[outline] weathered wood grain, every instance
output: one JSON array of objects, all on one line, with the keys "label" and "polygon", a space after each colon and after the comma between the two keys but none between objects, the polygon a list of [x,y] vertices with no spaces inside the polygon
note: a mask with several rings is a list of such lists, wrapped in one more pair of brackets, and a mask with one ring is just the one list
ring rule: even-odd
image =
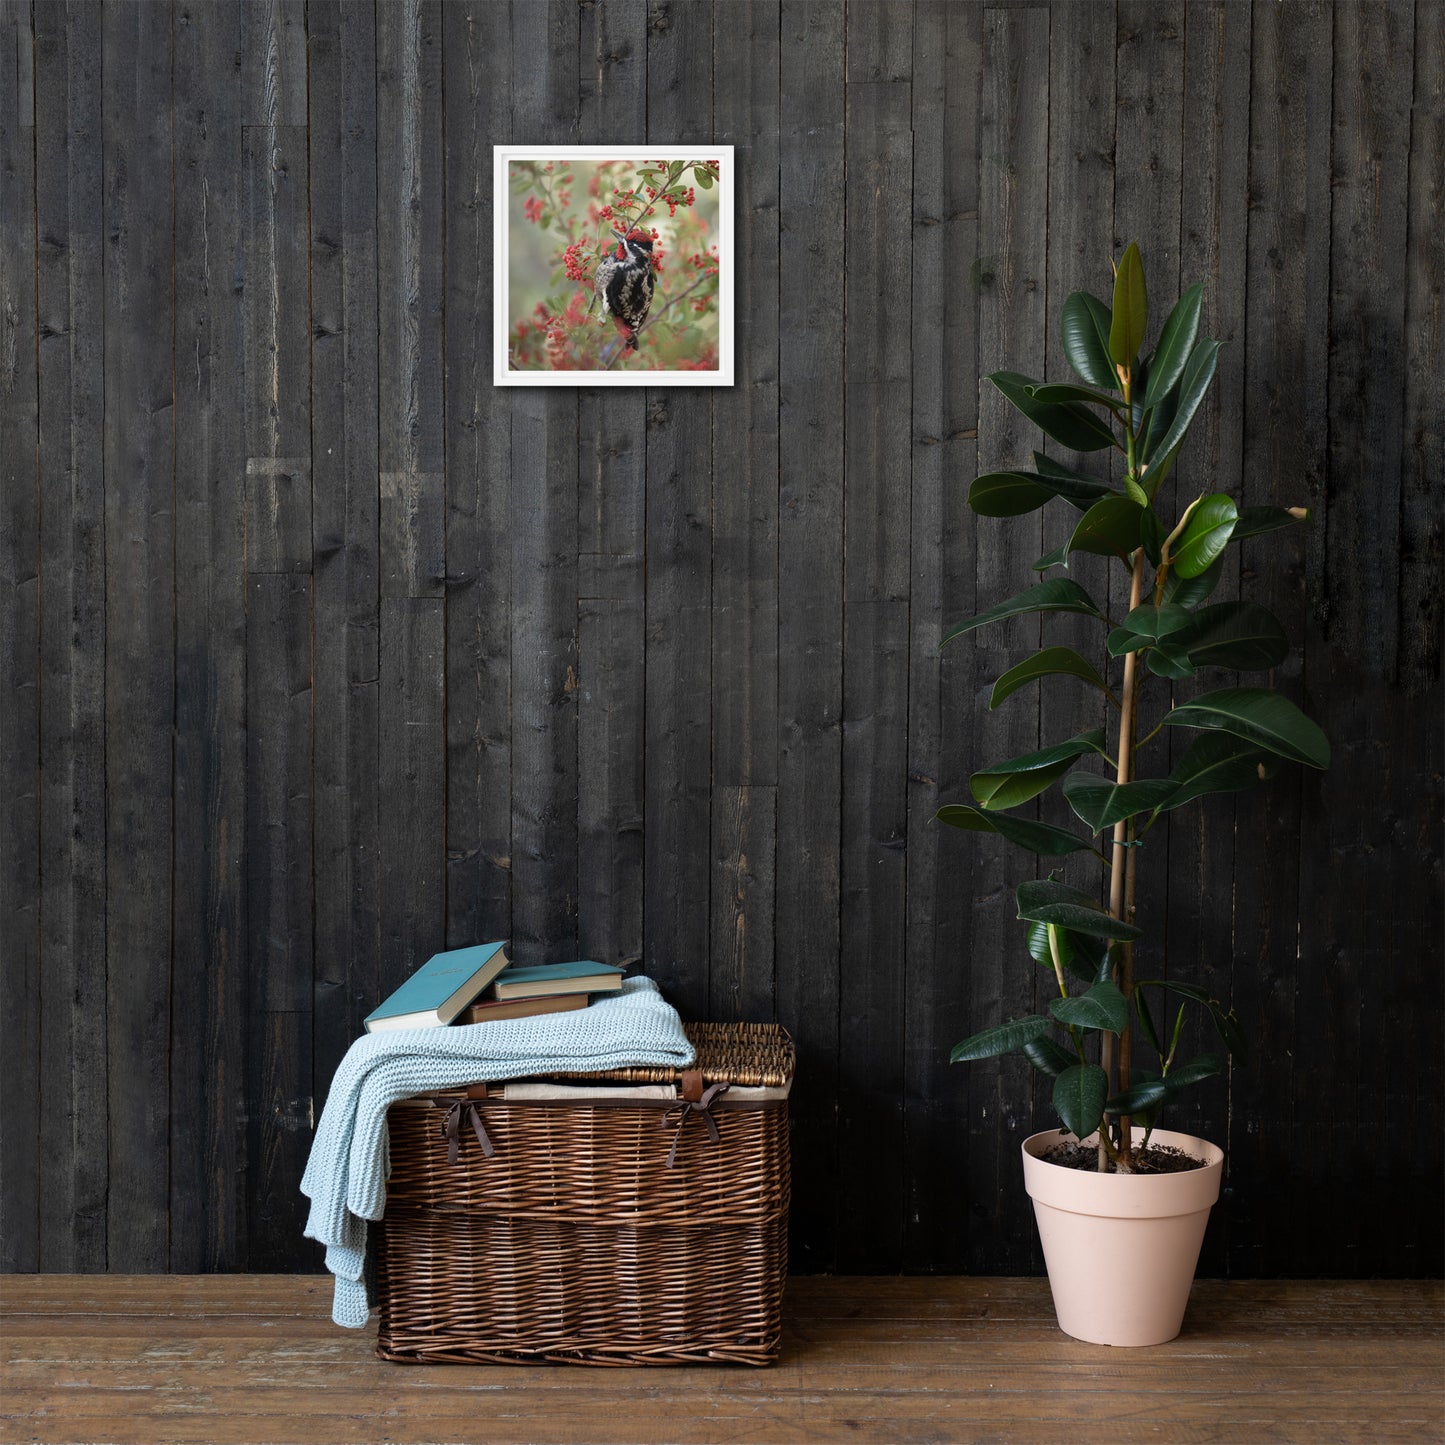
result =
[{"label": "weathered wood grain", "polygon": [[311,309],[314,648],[312,683],[314,753],[314,1095],[320,1107],[337,1064],[380,998],[378,849],[380,504],[378,479],[377,102],[375,35],[370,26],[351,24],[349,10],[328,2],[308,10],[309,186]]},{"label": "weathered wood grain", "polygon": [[[105,685],[106,809],[106,1041],[108,1150],[107,1266],[123,1270],[164,1269],[168,1261],[167,1154],[173,882],[172,780],[175,700],[174,549],[175,466],[172,351],[171,30],[169,10],[144,6],[102,10],[102,118],[106,244],[104,265]],[[85,1148],[98,1121],[88,1121],[72,1147]]]},{"label": "weathered wood grain", "polygon": [[[640,958],[643,950],[644,642],[646,519],[645,392],[634,388],[594,388],[578,392],[577,588],[578,950],[582,956],[613,963]],[[647,8],[645,0],[581,8],[578,83],[581,141],[590,144],[640,141],[647,131]],[[661,306],[675,268],[665,275],[655,308]]]},{"label": "weathered wood grain", "polygon": [[510,139],[512,96],[511,9],[476,0],[443,6],[443,37],[446,161],[446,327],[446,534],[447,941],[454,947],[511,936],[511,744],[510,392],[491,386],[492,294],[490,264],[492,245],[491,144]]},{"label": "weathered wood grain", "polygon": [[800,1063],[789,1110],[794,1123],[794,1198],[791,1258],[801,1270],[830,1269],[836,1256],[836,1222],[840,1193],[834,1107],[838,1070],[838,984],[842,674],[843,420],[843,228],[827,200],[844,192],[844,14],[835,6],[787,0],[781,7],[780,99],[779,270],[789,281],[779,292],[778,736],[775,967],[776,1011],[794,1036]]},{"label": "weathered wood grain", "polygon": [[[711,500],[713,396],[709,391],[671,388],[646,393],[646,550],[645,648],[644,967],[686,1017],[703,1017],[708,1011],[710,955],[711,620]],[[683,5],[673,0],[649,0],[647,138],[681,146],[713,139],[714,65],[712,42],[714,5],[707,0]]]},{"label": "weathered wood grain", "polygon": [[0,982],[14,1006],[11,1079],[0,1121],[0,1267],[33,1271],[40,1262],[39,1178],[41,1028],[40,703],[36,662],[40,644],[40,528],[37,348],[36,121],[34,93],[34,41],[28,5],[9,0],[0,9],[0,75],[13,79],[0,94],[0,299],[0,599],[0,792],[5,820],[0,832]]},{"label": "weathered wood grain", "polygon": [[[902,1242],[904,979],[907,867],[907,712],[910,663],[909,611],[912,270],[906,193],[912,166],[911,15],[903,6],[886,11],[852,10],[847,40],[846,179],[855,203],[847,208],[845,227],[845,515],[840,955],[840,1057],[838,1143],[842,1157],[871,1161],[854,1185],[855,1206],[840,1213],[839,1268],[846,1271],[897,1269]],[[906,64],[889,47],[900,35]]]},{"label": "weathered wood grain", "polygon": [[[1047,105],[1035,59],[1047,54],[1049,14],[1041,7],[985,11],[980,116],[978,353],[981,373],[1004,369],[1039,376],[1045,364],[1047,277],[1044,231],[1038,222],[1047,205],[1048,159]],[[1031,1121],[1032,1069],[1019,1057],[969,1067],[964,1143],[969,1267],[992,1272],[1033,1245],[1018,1173],[1018,1142]],[[959,869],[969,888],[972,913],[968,953],[960,971],[960,986],[969,1004],[968,1031],[1033,1011],[1033,976],[1020,968],[1021,928],[1014,918],[1013,890],[1034,868],[999,839],[969,837],[974,862]],[[1015,594],[1043,547],[1041,526],[976,519],[975,611]],[[1038,747],[1039,698],[1019,695],[997,712],[975,717],[966,763],[969,772]],[[996,675],[1038,649],[1041,629],[1036,619],[1026,618],[986,628],[951,645],[972,658],[971,690],[976,715]],[[1039,434],[987,383],[979,384],[977,465],[980,471],[1028,461]]]},{"label": "weathered wood grain", "polygon": [[712,469],[712,853],[709,1012],[715,1018],[771,1020],[774,1014],[777,742],[778,700],[779,253],[780,145],[778,7],[763,0],[714,9],[715,139],[737,146],[735,305],[736,384],[718,393],[713,412],[714,454],[730,454],[729,464]]},{"label": "weathered wood grain", "polygon": [[[172,971],[171,1099],[170,1182],[170,1263],[175,1270],[219,1269],[246,1255],[245,1132],[236,1125],[246,1114],[251,925],[247,897],[247,770],[235,765],[247,752],[245,524],[245,308],[234,279],[244,274],[244,174],[241,168],[243,86],[233,61],[241,45],[242,7],[230,3],[184,5],[173,15],[174,163],[176,250],[201,264],[177,266],[175,281],[176,524],[175,533],[176,702],[174,775],[175,883],[175,966]],[[310,898],[298,904],[307,926]]]}]

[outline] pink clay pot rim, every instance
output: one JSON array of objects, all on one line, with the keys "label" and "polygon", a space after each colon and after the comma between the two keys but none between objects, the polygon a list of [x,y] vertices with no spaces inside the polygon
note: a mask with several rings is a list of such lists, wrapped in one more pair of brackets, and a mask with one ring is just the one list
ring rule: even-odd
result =
[{"label": "pink clay pot rim", "polygon": [[[1066,1212],[1100,1217],[1155,1218],[1193,1214],[1210,1208],[1218,1198],[1222,1176],[1223,1150],[1206,1140],[1173,1131],[1154,1130],[1150,1142],[1174,1146],[1208,1161],[1204,1168],[1166,1175],[1096,1174],[1052,1164],[1038,1156],[1058,1142],[1095,1143],[1097,1134],[1082,1142],[1055,1128],[1029,1136],[1021,1145],[1026,1189],[1033,1200]],[[1132,1130],[1136,1142],[1142,1142],[1143,1128]]]}]

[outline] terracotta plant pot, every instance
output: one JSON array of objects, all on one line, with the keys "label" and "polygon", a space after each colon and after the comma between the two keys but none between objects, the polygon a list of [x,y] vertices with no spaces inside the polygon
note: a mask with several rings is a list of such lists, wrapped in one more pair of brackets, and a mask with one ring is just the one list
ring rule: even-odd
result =
[{"label": "terracotta plant pot", "polygon": [[[1122,1346],[1154,1345],[1173,1339],[1180,1330],[1208,1217],[1220,1189],[1224,1153],[1213,1144],[1185,1134],[1154,1130],[1150,1143],[1169,1145],[1208,1162],[1204,1168],[1164,1175],[1097,1174],[1046,1163],[1040,1156],[1054,1145],[1074,1139],[1056,1129],[1030,1136],[1022,1146],[1026,1190],[1032,1198],[1060,1329],[1072,1337],[1089,1342]],[[1133,1130],[1136,1144],[1142,1143],[1144,1130]]]}]

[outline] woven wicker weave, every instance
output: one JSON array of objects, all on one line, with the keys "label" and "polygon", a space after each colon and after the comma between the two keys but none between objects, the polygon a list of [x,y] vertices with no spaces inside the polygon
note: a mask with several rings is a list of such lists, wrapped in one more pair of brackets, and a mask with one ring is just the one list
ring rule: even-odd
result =
[{"label": "woven wicker weave", "polygon": [[[765,1366],[777,1357],[786,1255],[789,1167],[787,1101],[733,1102],[722,1091],[707,1110],[719,1136],[715,1140],[698,1110],[649,1102],[460,1100],[454,1092],[430,1096],[433,1107],[396,1107],[389,1113],[391,1172],[376,1252],[381,1316],[377,1353],[397,1362],[485,1362],[548,1361],[622,1365],[726,1362]],[[783,1085],[792,1077],[792,1043],[781,1029],[752,1025],[688,1025],[706,1082]],[[460,1125],[454,1164],[444,1122],[474,1108],[494,1153],[487,1158],[469,1115]],[[660,1082],[678,1078],[673,1070],[632,1071],[633,1081]]]}]

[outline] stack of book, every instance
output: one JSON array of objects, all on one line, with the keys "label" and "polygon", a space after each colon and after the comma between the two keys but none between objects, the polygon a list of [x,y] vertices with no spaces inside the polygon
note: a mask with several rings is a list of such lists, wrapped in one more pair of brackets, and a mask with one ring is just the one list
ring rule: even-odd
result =
[{"label": "stack of book", "polygon": [[475,1023],[574,1010],[586,1007],[592,994],[621,991],[623,969],[589,960],[516,969],[511,966],[504,941],[436,954],[363,1021],[367,1032]]}]

